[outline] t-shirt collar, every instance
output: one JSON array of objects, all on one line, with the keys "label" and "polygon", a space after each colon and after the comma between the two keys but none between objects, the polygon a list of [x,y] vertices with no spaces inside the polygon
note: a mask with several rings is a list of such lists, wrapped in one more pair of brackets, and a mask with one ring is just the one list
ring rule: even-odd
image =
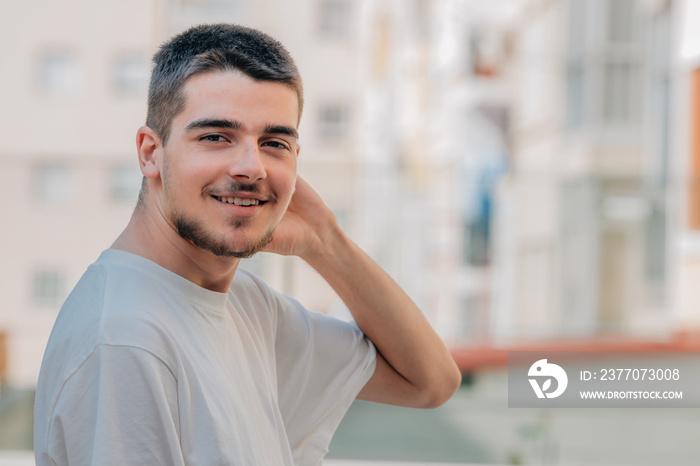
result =
[{"label": "t-shirt collar", "polygon": [[138,255],[126,251],[114,249],[107,249],[101,253],[96,263],[121,265],[144,273],[157,280],[194,303],[221,312],[225,309],[228,294],[214,291],[206,289],[171,271],[150,260]]}]

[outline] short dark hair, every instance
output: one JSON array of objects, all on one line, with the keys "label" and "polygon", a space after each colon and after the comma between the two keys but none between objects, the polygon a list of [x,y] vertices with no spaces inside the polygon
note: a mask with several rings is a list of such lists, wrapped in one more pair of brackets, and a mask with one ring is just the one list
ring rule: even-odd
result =
[{"label": "short dark hair", "polygon": [[298,100],[298,114],[300,119],[303,107],[303,88],[300,74],[290,54],[280,42],[258,30],[234,24],[213,24],[192,27],[163,44],[153,58],[153,65],[148,96],[148,107],[146,124],[157,133],[165,145],[169,136],[172,120],[184,109],[185,103],[183,88],[188,79],[195,75],[209,72],[237,70],[257,81],[268,81],[281,83],[289,86],[296,92]]}]

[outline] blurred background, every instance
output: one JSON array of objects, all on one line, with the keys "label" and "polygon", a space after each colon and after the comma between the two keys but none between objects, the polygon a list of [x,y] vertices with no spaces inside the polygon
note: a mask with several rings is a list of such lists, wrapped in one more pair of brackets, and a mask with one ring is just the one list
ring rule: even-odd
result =
[{"label": "blurred background", "polygon": [[[285,43],[297,62],[305,82],[306,106],[301,125],[300,173],[325,197],[344,229],[408,291],[449,346],[464,375],[462,387],[448,404],[431,412],[355,402],[332,442],[327,465],[447,463],[494,465],[700,465],[699,409],[507,409],[507,350],[700,350],[700,0],[0,0],[0,192],[5,199],[0,215],[0,465],[31,464],[33,394],[45,345],[60,306],[83,272],[116,237],[129,220],[141,181],[135,151],[135,131],[144,121],[150,58],[158,44],[189,26],[206,22],[234,22],[260,28]],[[348,312],[327,285],[300,260],[260,254],[243,265],[313,310],[347,318]]]}]

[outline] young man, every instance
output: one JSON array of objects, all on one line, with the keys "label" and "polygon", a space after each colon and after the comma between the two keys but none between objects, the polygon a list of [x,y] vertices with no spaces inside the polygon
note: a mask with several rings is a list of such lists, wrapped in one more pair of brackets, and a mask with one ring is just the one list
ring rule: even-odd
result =
[{"label": "young man", "polygon": [[[304,180],[297,176],[297,129],[304,99],[297,67],[281,44],[258,31],[230,24],[194,27],[164,44],[155,56],[149,98],[147,125],[137,131],[137,152],[145,183],[132,219],[115,243],[88,269],[60,311],[45,354],[37,390],[35,417],[35,446],[37,465],[293,465],[319,465],[332,435],[353,398],[406,406],[431,407],[444,403],[459,386],[460,376],[447,350],[418,309],[389,276],[342,233],[328,207]],[[300,256],[325,278],[352,311],[357,326],[306,311],[299,303],[272,290],[258,278],[237,268],[240,259],[261,251]]]}]

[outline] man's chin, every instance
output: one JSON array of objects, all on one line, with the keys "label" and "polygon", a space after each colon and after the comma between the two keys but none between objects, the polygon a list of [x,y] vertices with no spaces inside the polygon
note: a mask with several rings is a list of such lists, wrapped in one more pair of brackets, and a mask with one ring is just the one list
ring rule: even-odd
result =
[{"label": "man's chin", "polygon": [[257,246],[252,248],[244,249],[231,249],[227,251],[222,254],[217,254],[213,251],[209,251],[216,255],[222,257],[228,257],[242,259],[250,258],[265,248],[265,246]]},{"label": "man's chin", "polygon": [[239,245],[231,244],[223,239],[217,239],[212,234],[207,232],[199,225],[195,222],[185,220],[181,218],[175,218],[173,222],[178,232],[181,237],[200,249],[205,250],[219,257],[241,258],[248,258],[261,251],[271,242],[274,229],[271,229],[262,236],[245,242],[246,244]]}]

